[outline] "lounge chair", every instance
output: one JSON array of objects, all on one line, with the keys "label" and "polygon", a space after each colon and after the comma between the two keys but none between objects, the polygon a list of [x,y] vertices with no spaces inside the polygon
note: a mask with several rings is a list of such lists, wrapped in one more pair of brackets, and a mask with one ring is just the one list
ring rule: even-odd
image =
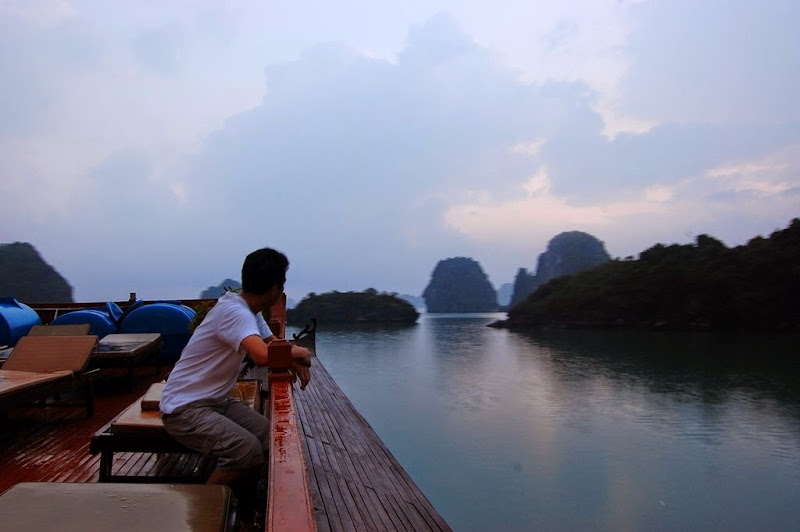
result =
[{"label": "lounge chair", "polygon": [[67,532],[82,532],[92,530],[147,530],[153,532],[166,532],[195,531],[222,532],[234,530],[236,525],[236,498],[228,487],[219,485],[120,484],[24,482],[14,485],[0,496],[0,512],[5,530],[57,530]]},{"label": "lounge chair", "polygon": [[[93,353],[97,350],[98,340],[96,336],[84,335],[82,336],[24,336],[19,341],[0,370],[0,403],[13,406],[35,400],[46,406],[71,406],[85,405],[88,417],[93,416],[93,401],[92,378],[96,370],[92,372],[86,371]],[[63,402],[47,403],[48,397],[58,397],[65,392],[83,395],[83,402]]]},{"label": "lounge chair", "polygon": [[[27,334],[29,336],[73,336],[88,335],[90,332],[90,326],[87,324],[71,324],[69,325],[34,325]],[[0,366],[1,368],[14,348],[3,345],[0,348]]]}]

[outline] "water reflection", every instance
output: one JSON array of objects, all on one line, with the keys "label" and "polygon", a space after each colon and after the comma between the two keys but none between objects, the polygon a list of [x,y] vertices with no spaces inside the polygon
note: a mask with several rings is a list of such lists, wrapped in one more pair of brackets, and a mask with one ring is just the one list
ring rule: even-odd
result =
[{"label": "water reflection", "polygon": [[317,352],[333,376],[455,530],[602,529],[765,528],[790,529],[800,521],[793,494],[800,482],[800,400],[798,392],[798,337],[775,337],[603,331],[553,331],[524,334],[486,327],[497,315],[423,315],[417,325],[403,328],[347,327],[321,328]]},{"label": "water reflection", "polygon": [[791,403],[800,403],[800,359],[797,355],[800,338],[796,335],[761,336],[741,334],[724,334],[626,331],[541,331],[522,334],[532,346],[547,350],[552,356],[553,361],[564,366],[570,375],[599,374],[618,380],[639,383],[654,393],[686,395],[710,403],[720,403],[730,399],[731,394],[745,392],[753,399],[770,398]]}]

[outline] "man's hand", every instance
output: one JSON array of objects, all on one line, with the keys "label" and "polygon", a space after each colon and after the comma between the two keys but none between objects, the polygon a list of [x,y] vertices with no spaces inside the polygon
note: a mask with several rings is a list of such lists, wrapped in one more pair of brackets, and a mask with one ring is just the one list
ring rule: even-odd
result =
[{"label": "man's hand", "polygon": [[290,371],[295,379],[299,377],[301,385],[301,390],[304,390],[311,378],[310,370],[311,364],[311,354],[309,350],[303,347],[297,346],[292,346],[292,367]]}]

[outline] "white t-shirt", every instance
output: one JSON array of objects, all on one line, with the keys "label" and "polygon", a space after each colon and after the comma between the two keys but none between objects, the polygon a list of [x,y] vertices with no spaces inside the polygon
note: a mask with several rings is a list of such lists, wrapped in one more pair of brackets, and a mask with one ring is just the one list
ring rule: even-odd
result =
[{"label": "white t-shirt", "polygon": [[179,407],[199,399],[222,399],[229,395],[241,370],[246,352],[241,346],[243,339],[254,334],[266,339],[272,334],[261,314],[253,314],[244,299],[238,293],[226,292],[218,301],[195,330],[170,374],[161,399],[160,408],[163,413],[171,413]]}]

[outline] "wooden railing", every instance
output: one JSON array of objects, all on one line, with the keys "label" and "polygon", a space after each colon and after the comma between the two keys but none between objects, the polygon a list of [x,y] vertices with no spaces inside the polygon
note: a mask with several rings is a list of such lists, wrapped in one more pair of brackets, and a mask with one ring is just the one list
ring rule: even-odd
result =
[{"label": "wooden railing", "polygon": [[289,371],[291,364],[291,344],[285,340],[276,340],[269,345],[269,402],[271,443],[269,461],[268,494],[265,529],[267,532],[290,531],[317,531],[311,499],[307,467],[302,447],[293,397],[292,376]]},{"label": "wooden railing", "polygon": [[291,343],[285,340],[286,308],[285,294],[271,309],[268,323],[274,335],[280,339],[269,343],[269,382],[270,448],[266,521],[263,530],[270,532],[299,531],[316,531],[316,526],[310,492],[307,467],[302,447],[293,395],[291,368]]}]

